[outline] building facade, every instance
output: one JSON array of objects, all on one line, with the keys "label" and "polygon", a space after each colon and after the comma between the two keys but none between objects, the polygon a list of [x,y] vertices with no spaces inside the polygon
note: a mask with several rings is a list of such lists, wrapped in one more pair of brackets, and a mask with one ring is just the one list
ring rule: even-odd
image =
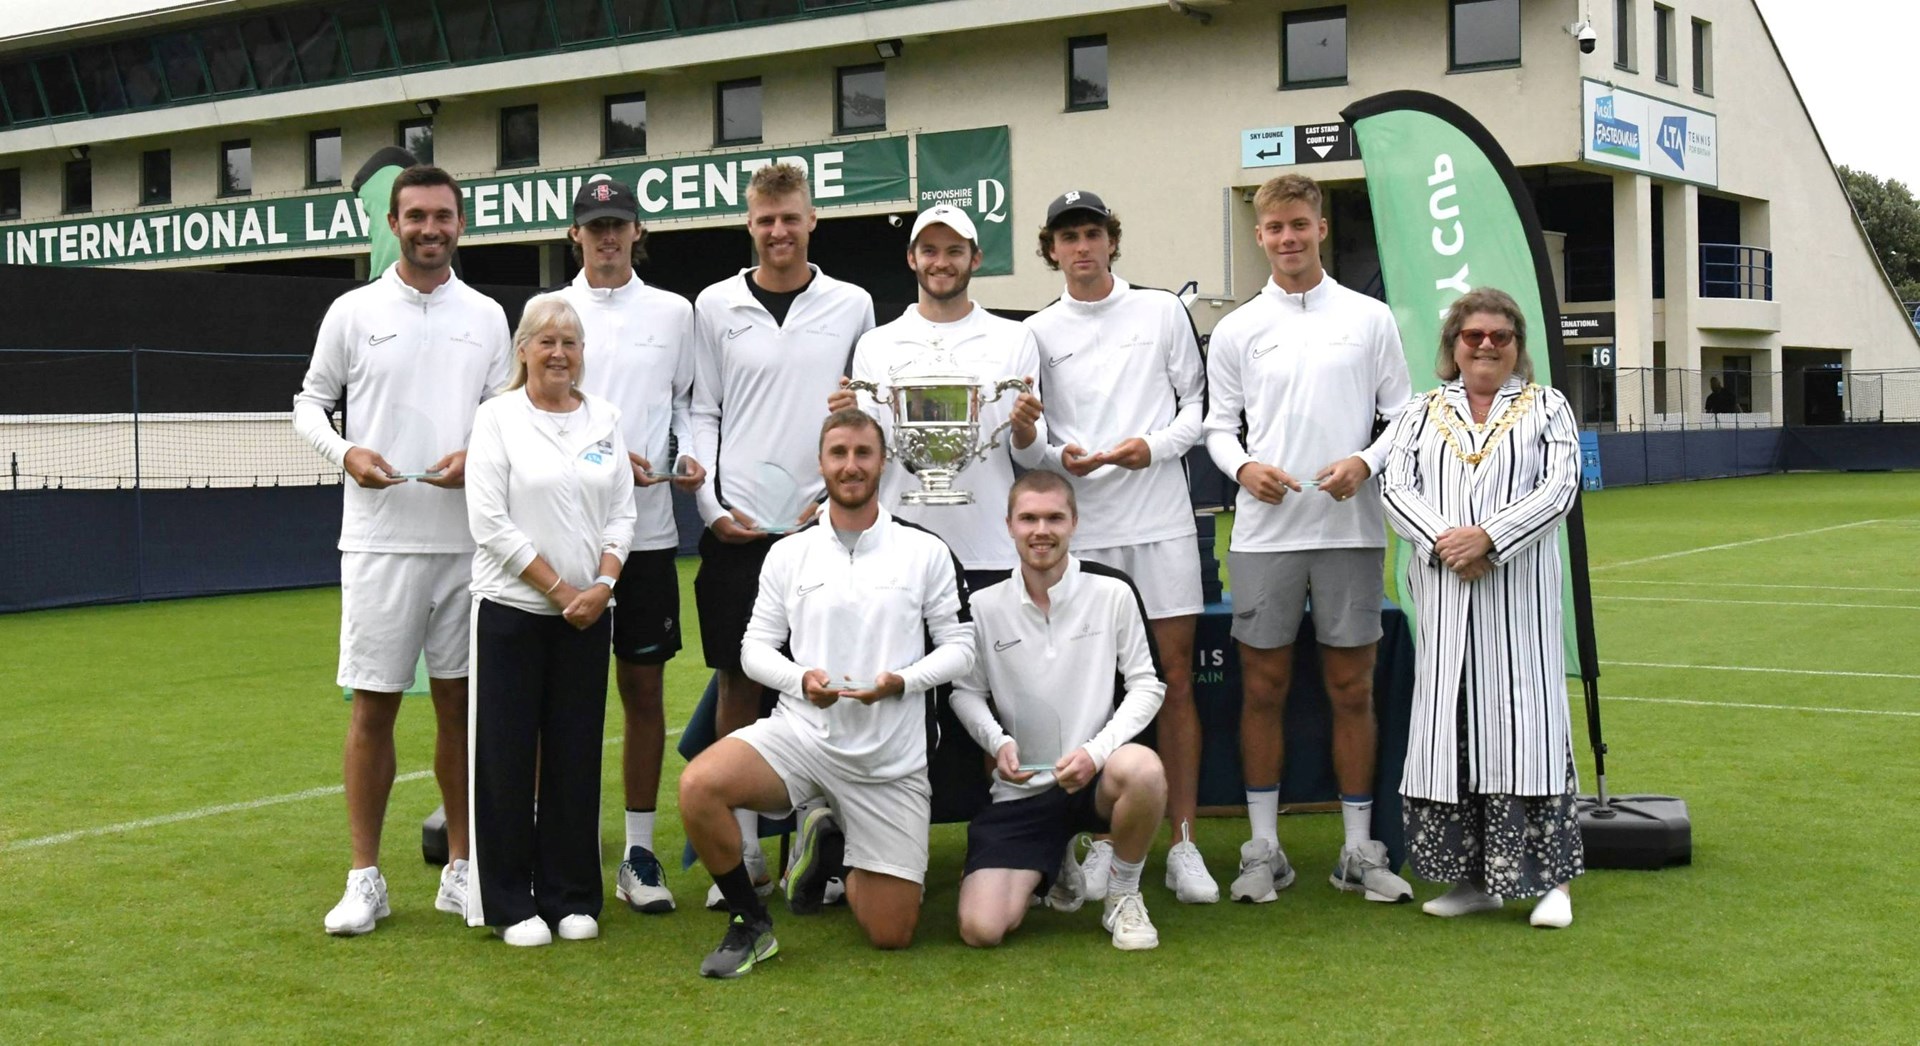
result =
[{"label": "building facade", "polygon": [[1038,309],[1061,285],[1034,249],[1046,202],[1069,187],[1097,190],[1123,219],[1121,273],[1135,283],[1189,289],[1201,331],[1263,285],[1267,265],[1253,238],[1252,188],[1292,168],[1329,186],[1327,268],[1347,284],[1382,294],[1362,171],[1341,108],[1384,90],[1418,89],[1450,98],[1484,123],[1521,169],[1549,239],[1572,358],[1587,365],[1586,421],[1627,428],[1700,423],[1711,377],[1731,395],[1719,411],[1756,424],[1809,421],[1806,383],[1830,372],[1920,368],[1920,344],[1879,267],[1753,0],[1185,0],[230,0],[101,0],[79,24],[70,4],[18,0],[0,18],[0,261],[365,276],[363,214],[342,185],[377,148],[401,143],[460,176],[469,194],[463,261],[472,282],[545,285],[570,275],[563,235],[573,185],[604,169],[638,185],[651,234],[649,280],[688,294],[752,261],[739,189],[754,165],[790,157],[808,164],[822,216],[813,254],[831,272],[869,285],[884,312],[912,300],[901,218],[938,199],[969,208],[989,254],[975,296],[996,309]]}]

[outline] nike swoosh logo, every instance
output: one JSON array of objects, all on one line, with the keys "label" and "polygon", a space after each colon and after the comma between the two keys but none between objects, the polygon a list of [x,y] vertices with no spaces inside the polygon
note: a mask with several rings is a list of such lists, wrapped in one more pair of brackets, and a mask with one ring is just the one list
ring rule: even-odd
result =
[{"label": "nike swoosh logo", "polygon": [[751,330],[751,325],[737,330],[728,329],[727,336],[729,340],[734,339],[743,334]]},{"label": "nike swoosh logo", "polygon": [[802,598],[814,591],[822,587],[825,583],[818,583],[811,585],[802,586],[797,589],[797,596]]},{"label": "nike swoosh logo", "polygon": [[1003,651],[1022,642],[1021,638],[1007,641],[995,641],[994,648],[996,652]]},{"label": "nike swoosh logo", "polygon": [[397,337],[396,333],[383,336],[370,336],[368,340],[369,345],[378,345]]},{"label": "nike swoosh logo", "polygon": [[890,379],[896,377],[903,371],[913,365],[913,361],[908,361],[896,365],[888,369],[887,374]]},{"label": "nike swoosh logo", "polygon": [[1241,619],[1250,619],[1258,612],[1254,609],[1236,612],[1234,616]]},{"label": "nike swoosh logo", "polygon": [[1046,364],[1050,367],[1054,367],[1072,357],[1075,353],[1068,353],[1057,357],[1049,357]]},{"label": "nike swoosh logo", "polygon": [[1253,359],[1258,359],[1271,352],[1278,347],[1278,342],[1256,350],[1251,354]]}]

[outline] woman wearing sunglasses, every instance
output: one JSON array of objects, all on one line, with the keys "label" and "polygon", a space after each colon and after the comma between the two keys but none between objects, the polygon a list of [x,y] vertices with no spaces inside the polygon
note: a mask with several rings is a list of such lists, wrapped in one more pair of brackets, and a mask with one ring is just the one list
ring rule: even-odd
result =
[{"label": "woman wearing sunglasses", "polygon": [[1456,299],[1444,319],[1435,371],[1444,383],[1396,417],[1382,480],[1388,520],[1415,550],[1405,578],[1418,615],[1416,676],[1409,744],[1402,785],[1411,867],[1423,879],[1453,884],[1451,890],[1423,905],[1427,913],[1444,918],[1499,908],[1506,899],[1540,897],[1529,919],[1536,927],[1565,927],[1572,919],[1568,883],[1585,869],[1578,823],[1562,643],[1561,564],[1556,533],[1579,491],[1580,464],[1575,419],[1559,391],[1534,384],[1524,318],[1512,296],[1484,287]]}]

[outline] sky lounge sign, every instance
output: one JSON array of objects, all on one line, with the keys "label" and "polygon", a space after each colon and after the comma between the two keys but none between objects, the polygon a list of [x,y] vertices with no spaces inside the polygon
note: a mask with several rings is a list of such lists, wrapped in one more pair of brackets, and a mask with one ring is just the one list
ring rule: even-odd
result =
[{"label": "sky lounge sign", "polygon": [[[816,204],[827,206],[912,200],[906,135],[805,147],[777,147],[463,181],[469,235],[563,229],[569,222],[571,201],[580,184],[596,173],[608,173],[635,187],[645,222],[744,214],[746,185],[757,168],[779,161],[795,162],[808,171]],[[365,244],[370,220],[384,220],[384,214],[370,216],[357,198],[343,191],[219,205],[157,210],[0,227],[0,257],[8,264],[91,266],[237,256]]]}]

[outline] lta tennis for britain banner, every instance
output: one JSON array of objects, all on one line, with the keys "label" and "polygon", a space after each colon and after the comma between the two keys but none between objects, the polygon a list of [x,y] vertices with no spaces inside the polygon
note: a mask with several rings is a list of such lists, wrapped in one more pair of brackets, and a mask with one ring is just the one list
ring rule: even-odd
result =
[{"label": "lta tennis for britain banner", "polygon": [[[1496,287],[1510,294],[1519,305],[1534,336],[1536,365],[1556,387],[1567,377],[1557,304],[1543,237],[1533,205],[1511,161],[1483,125],[1453,103],[1428,93],[1407,91],[1371,96],[1343,110],[1342,117],[1354,127],[1365,169],[1384,284],[1401,335],[1416,393],[1438,385],[1433,365],[1444,314],[1455,298],[1476,287]],[[1565,663],[1587,680],[1597,677],[1582,513],[1578,501],[1559,535],[1565,572],[1562,581]],[[1406,547],[1401,544],[1395,578],[1404,574]]]}]

